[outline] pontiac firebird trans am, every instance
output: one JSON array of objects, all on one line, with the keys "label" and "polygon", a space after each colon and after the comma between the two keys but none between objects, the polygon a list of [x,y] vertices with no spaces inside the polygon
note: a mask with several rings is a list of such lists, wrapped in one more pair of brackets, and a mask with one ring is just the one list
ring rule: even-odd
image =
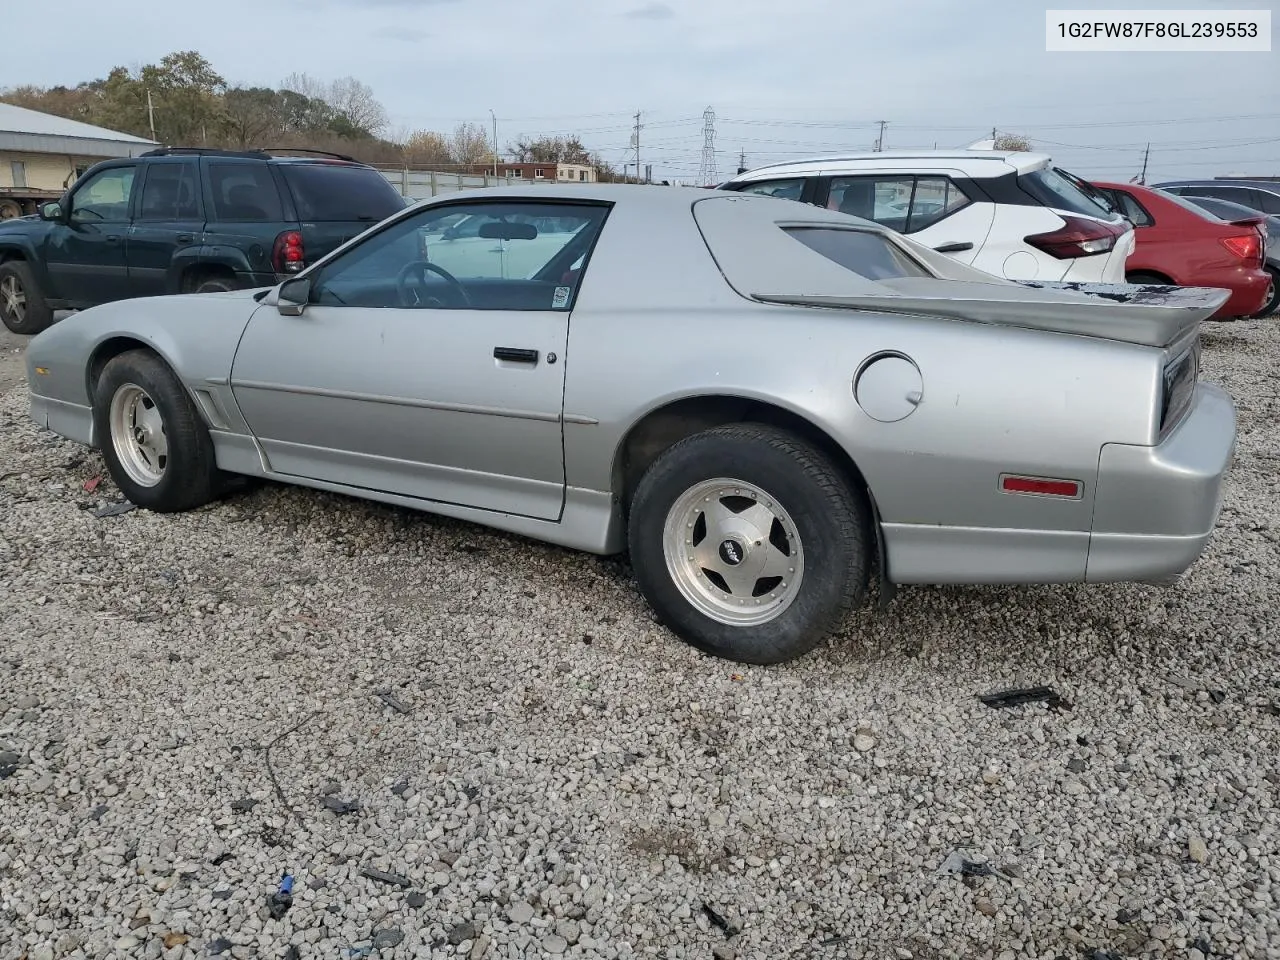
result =
[{"label": "pontiac firebird trans am", "polygon": [[977,271],[870,222],[778,198],[645,186],[551,185],[454,194],[408,207],[275,288],[118,301],[69,317],[33,339],[27,352],[32,417],[58,434],[101,449],[111,476],[131,502],[158,512],[190,510],[221,495],[234,475],[263,477],[421,509],[604,555],[628,549],[641,591],[666,624],[689,643],[716,655],[749,663],[780,663],[813,649],[867,593],[874,574],[882,585],[1170,581],[1195,562],[1213,531],[1236,436],[1235,408],[1224,390],[1199,380],[1199,323],[1223,302],[1224,290],[1014,283]]}]

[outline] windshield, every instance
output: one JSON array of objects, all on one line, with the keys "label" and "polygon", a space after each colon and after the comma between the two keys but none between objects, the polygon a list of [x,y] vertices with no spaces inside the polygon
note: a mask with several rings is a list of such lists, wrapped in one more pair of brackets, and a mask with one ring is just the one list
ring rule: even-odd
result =
[{"label": "windshield", "polygon": [[1047,167],[1036,171],[1018,175],[1018,182],[1027,193],[1047,206],[1069,212],[1107,220],[1119,220],[1118,216],[1077,186],[1075,177],[1057,169]]},{"label": "windshield", "polygon": [[405,209],[404,200],[383,175],[374,169],[348,164],[314,163],[287,163],[279,165],[297,207],[299,220],[311,222],[355,221],[376,222]]}]

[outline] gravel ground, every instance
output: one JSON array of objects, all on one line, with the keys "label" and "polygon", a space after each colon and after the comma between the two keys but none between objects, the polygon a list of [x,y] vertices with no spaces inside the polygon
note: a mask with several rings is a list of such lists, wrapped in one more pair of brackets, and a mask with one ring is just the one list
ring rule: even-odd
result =
[{"label": "gravel ground", "polygon": [[[1205,368],[1239,399],[1242,434],[1217,539],[1177,587],[909,589],[883,614],[861,613],[830,646],[786,668],[745,668],[699,656],[654,623],[621,562],[579,555],[463,524],[306,491],[264,486],[188,516],[135,512],[98,520],[87,509],[118,498],[108,481],[86,493],[99,457],[37,431],[26,419],[24,389],[10,376],[0,404],[0,958],[654,956],[668,958],[1280,957],[1280,693],[1277,588],[1280,324],[1210,325]],[[1050,684],[1066,701],[992,710],[974,695],[1010,685]],[[297,878],[292,910],[272,920],[265,903],[285,869]],[[939,873],[954,851],[999,870],[986,876]]]}]

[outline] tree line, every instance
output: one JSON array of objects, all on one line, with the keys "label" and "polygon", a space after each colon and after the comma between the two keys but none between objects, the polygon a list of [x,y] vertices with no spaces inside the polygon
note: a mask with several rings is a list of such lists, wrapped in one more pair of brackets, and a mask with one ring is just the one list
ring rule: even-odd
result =
[{"label": "tree line", "polygon": [[[267,148],[320,150],[348,155],[366,163],[463,172],[482,172],[492,166],[494,147],[482,125],[462,122],[449,134],[428,130],[392,131],[389,115],[370,87],[351,76],[325,81],[300,72],[289,75],[276,87],[231,85],[198,51],[177,51],[138,69],[115,67],[106,76],[69,87],[24,85],[0,90],[0,101],[150,139],[165,145],[238,149]],[[507,145],[497,160],[580,163],[594,167],[600,180],[623,179],[606,163],[586,148],[576,136],[523,138]]]}]

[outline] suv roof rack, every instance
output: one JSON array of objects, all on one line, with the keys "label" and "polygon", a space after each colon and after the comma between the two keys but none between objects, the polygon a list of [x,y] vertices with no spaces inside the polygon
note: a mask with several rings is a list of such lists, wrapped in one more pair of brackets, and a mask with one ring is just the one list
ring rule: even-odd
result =
[{"label": "suv roof rack", "polygon": [[269,158],[265,152],[258,150],[236,151],[212,148],[194,147],[162,147],[140,154],[141,157],[182,155],[200,155],[223,156],[260,159]]},{"label": "suv roof rack", "polygon": [[263,153],[303,153],[329,157],[335,159],[355,163],[360,162],[350,156],[333,152],[309,148],[297,147],[264,147],[259,149]]}]

